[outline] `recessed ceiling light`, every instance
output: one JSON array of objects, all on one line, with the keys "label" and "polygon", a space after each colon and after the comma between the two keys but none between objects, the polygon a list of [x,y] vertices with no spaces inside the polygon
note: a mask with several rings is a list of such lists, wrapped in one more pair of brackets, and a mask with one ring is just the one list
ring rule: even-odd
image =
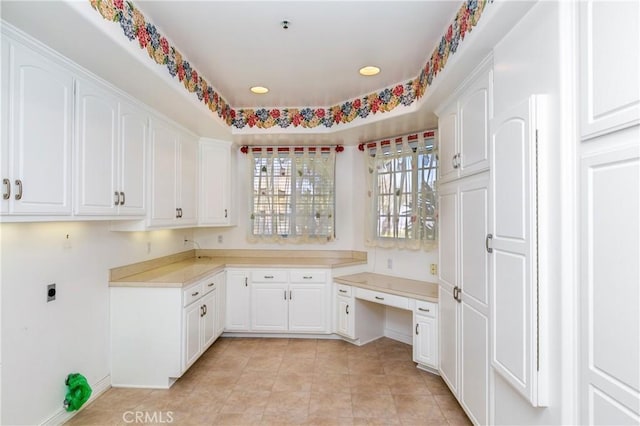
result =
[{"label": "recessed ceiling light", "polygon": [[269,90],[268,88],[261,86],[254,86],[250,88],[250,91],[254,93],[255,94],[266,94]]},{"label": "recessed ceiling light", "polygon": [[360,74],[364,76],[371,76],[376,75],[380,72],[380,68],[379,68],[375,66],[364,66],[366,67],[362,67],[359,71]]}]

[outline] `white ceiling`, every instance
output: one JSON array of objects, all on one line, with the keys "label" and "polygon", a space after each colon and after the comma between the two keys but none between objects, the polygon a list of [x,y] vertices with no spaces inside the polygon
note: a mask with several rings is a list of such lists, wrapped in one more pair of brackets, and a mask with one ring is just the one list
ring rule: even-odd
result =
[{"label": "white ceiling", "polygon": [[[459,1],[216,1],[156,1],[134,0],[135,4],[199,72],[234,107],[277,107],[330,106],[416,77],[463,2]],[[240,144],[297,144],[332,143],[351,144],[436,127],[437,121],[433,111],[466,77],[470,71],[531,6],[531,1],[497,1],[487,6],[479,25],[467,36],[455,55],[451,55],[445,70],[438,75],[422,100],[404,111],[394,111],[326,129],[230,129],[168,73],[165,67],[155,64],[139,46],[125,37],[118,24],[108,22],[92,9],[88,0],[11,1],[0,0],[0,12],[2,19],[23,30],[92,72],[201,136],[231,140]],[[358,75],[357,69],[368,64],[379,65],[383,70],[378,76],[367,78]],[[256,84],[269,86],[272,92],[262,97],[249,93],[248,87]],[[280,22],[285,19],[291,21],[289,30],[281,29]]]},{"label": "white ceiling", "polygon": [[[157,28],[224,97],[235,108],[260,106],[267,107],[330,106],[415,77],[427,60],[461,5],[460,1],[202,1],[138,1],[134,3]],[[364,65],[377,65],[382,71],[378,76],[362,77],[357,72]],[[248,89],[255,85],[267,86],[271,91],[265,95],[254,95]],[[282,20],[291,21],[288,30],[281,27]]]}]

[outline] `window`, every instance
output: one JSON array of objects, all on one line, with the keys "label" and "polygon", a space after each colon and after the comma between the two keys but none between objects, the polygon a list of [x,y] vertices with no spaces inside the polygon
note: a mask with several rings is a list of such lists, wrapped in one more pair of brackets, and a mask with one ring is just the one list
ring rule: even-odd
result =
[{"label": "window", "polygon": [[433,130],[419,135],[410,135],[390,141],[381,141],[367,145],[368,151],[368,161],[369,193],[371,208],[368,243],[374,246],[408,248],[428,248],[434,246],[437,241],[436,208],[437,195],[435,189],[437,174],[437,157]]},{"label": "window", "polygon": [[252,187],[250,209],[250,240],[257,241],[321,242],[334,240],[335,234],[335,178],[335,152],[307,147],[299,150],[269,149],[255,150],[249,148]]}]

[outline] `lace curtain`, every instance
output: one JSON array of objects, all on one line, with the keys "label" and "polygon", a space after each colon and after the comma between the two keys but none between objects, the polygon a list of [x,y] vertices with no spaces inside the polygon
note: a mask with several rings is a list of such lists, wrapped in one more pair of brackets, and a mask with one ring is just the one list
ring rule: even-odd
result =
[{"label": "lace curtain", "polygon": [[275,147],[271,149],[263,148],[259,151],[248,150],[252,187],[250,203],[250,218],[248,240],[252,242],[308,243],[321,243],[335,240],[335,150],[323,151],[318,147],[314,152],[308,147],[297,150],[280,151]]},{"label": "lace curtain", "polygon": [[429,250],[437,247],[437,196],[435,188],[437,173],[437,156],[434,137],[424,137],[425,131],[418,134],[384,141],[375,142],[375,147],[365,146],[367,190],[366,244],[374,247]]}]

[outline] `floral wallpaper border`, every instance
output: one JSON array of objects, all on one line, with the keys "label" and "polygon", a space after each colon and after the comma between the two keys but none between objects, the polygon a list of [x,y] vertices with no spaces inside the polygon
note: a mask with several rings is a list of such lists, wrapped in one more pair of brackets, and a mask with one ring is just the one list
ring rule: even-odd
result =
[{"label": "floral wallpaper border", "polygon": [[226,101],[189,63],[180,53],[144,16],[130,1],[118,0],[89,0],[92,6],[106,20],[119,23],[125,36],[131,41],[137,40],[141,49],[146,49],[149,56],[157,63],[165,66],[172,77],[177,77],[187,90],[192,93],[229,126],[239,129],[247,127],[266,129],[277,127],[284,129],[291,127],[313,128],[321,126],[329,128],[335,125],[349,123],[358,118],[366,118],[371,115],[391,111],[400,105],[409,106],[423,96],[437,74],[442,71],[450,55],[456,52],[461,42],[478,22],[487,3],[494,0],[465,0],[428,61],[422,68],[418,76],[401,84],[329,107],[233,109]]}]

